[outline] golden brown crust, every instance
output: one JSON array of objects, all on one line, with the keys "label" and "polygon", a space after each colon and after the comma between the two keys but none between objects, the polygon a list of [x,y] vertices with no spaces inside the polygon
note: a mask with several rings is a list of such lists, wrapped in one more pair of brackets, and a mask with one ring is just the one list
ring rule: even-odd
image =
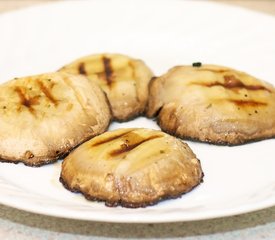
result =
[{"label": "golden brown crust", "polygon": [[170,198],[176,198],[189,191],[202,182],[203,174],[199,161],[188,146],[175,138],[159,131],[144,129],[122,129],[105,133],[83,144],[67,156],[62,163],[62,168],[60,180],[66,188],[74,192],[81,192],[87,199],[91,200],[104,201],[107,206],[115,206],[119,205],[132,208],[143,207],[154,204],[162,200]]},{"label": "golden brown crust", "polygon": [[59,180],[66,189],[74,193],[81,193],[88,200],[92,201],[105,202],[105,205],[109,207],[115,207],[120,206],[128,208],[145,208],[145,207],[154,205],[162,201],[172,199],[180,198],[185,194],[191,191],[195,188],[201,183],[203,182],[203,178],[204,174],[202,171],[202,177],[200,181],[194,186],[187,191],[182,193],[178,193],[177,195],[170,195],[168,194],[157,198],[149,202],[138,202],[140,203],[133,202],[129,202],[121,200],[119,201],[106,201],[105,199],[101,198],[94,197],[90,195],[88,195],[83,191],[79,188],[70,188],[67,183],[63,180],[62,176],[60,176]]},{"label": "golden brown crust", "polygon": [[22,162],[26,165],[31,166],[39,166],[53,162],[67,155],[69,151],[79,144],[88,139],[105,131],[109,124],[111,116],[104,94],[99,87],[93,84],[85,77],[62,73],[49,73],[39,75],[16,79],[1,85],[0,90],[0,110],[1,114],[0,123],[1,132],[0,137],[0,161],[5,162]]},{"label": "golden brown crust", "polygon": [[173,68],[166,74],[153,80],[150,84],[150,96],[147,111],[147,117],[153,117],[157,115],[157,120],[162,130],[169,133],[182,138],[223,145],[237,145],[259,140],[271,138],[275,137],[275,91],[274,87],[251,76],[245,73],[228,68],[212,65],[205,65],[201,67],[182,66]]},{"label": "golden brown crust", "polygon": [[143,114],[148,98],[148,84],[152,76],[151,70],[140,60],[134,59],[124,55],[116,54],[97,54],[81,58],[63,67],[58,71],[76,74],[81,74],[87,76],[92,81],[98,84],[106,94],[110,103],[113,115],[113,119],[121,122],[126,121]]}]

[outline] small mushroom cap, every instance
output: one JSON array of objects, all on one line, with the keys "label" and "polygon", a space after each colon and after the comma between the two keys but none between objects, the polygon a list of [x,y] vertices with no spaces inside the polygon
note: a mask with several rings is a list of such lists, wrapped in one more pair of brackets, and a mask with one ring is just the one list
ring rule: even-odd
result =
[{"label": "small mushroom cap", "polygon": [[98,84],[106,94],[109,101],[114,119],[120,121],[125,121],[133,118],[139,115],[143,114],[148,100],[148,84],[153,75],[151,70],[146,65],[143,61],[119,54],[109,54],[96,54],[81,58],[67,65],[60,69],[61,72],[66,72],[76,74],[81,74],[87,76],[92,81]]}]

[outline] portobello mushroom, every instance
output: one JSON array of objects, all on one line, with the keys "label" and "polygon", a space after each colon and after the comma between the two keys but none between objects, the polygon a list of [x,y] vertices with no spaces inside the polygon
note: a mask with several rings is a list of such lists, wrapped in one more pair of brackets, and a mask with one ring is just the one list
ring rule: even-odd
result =
[{"label": "portobello mushroom", "polygon": [[55,161],[65,155],[76,146],[88,139],[105,131],[109,124],[111,116],[106,97],[100,88],[83,76],[64,73],[48,73],[39,75],[26,77],[15,79],[5,83],[0,86],[0,161],[12,162],[15,163],[22,162],[27,165],[32,166],[38,166]]},{"label": "portobello mushroom", "polygon": [[93,82],[97,83],[103,90],[106,94],[110,104],[114,120],[121,121],[126,121],[143,114],[148,100],[148,84],[153,75],[151,71],[143,61],[119,54],[97,54],[81,58],[63,67],[60,71],[69,73],[85,75]]},{"label": "portobello mushroom", "polygon": [[202,182],[203,174],[201,167],[200,162],[190,148],[182,141],[160,131],[145,129],[133,129],[120,129],[113,131],[104,133],[84,143],[68,155],[63,162],[60,180],[66,188],[74,192],[80,192],[89,200],[93,200],[104,201],[107,206],[115,206],[119,205],[131,208],[144,207],[155,204],[161,200],[172,198],[176,198],[191,190]]},{"label": "portobello mushroom", "polygon": [[230,68],[214,65],[208,65],[194,64],[194,66],[178,66],[171,69],[164,75],[154,79],[150,83],[149,91],[150,95],[147,111],[147,116],[152,117],[156,116],[161,129],[173,135],[186,139],[191,139],[215,144],[230,145],[236,145],[259,140],[271,138],[275,137],[275,90],[273,86],[254,77],[245,73]]}]

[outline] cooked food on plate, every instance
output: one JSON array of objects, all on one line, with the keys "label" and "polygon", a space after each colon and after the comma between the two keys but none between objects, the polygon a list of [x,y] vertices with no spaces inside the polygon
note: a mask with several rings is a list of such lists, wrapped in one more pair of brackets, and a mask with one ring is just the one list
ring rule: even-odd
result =
[{"label": "cooked food on plate", "polygon": [[160,131],[146,129],[128,128],[104,133],[86,142],[70,153],[63,161],[60,180],[66,188],[74,192],[81,192],[88,200],[95,200],[104,201],[107,206],[115,206],[119,205],[132,208],[143,207],[154,204],[164,199],[176,198],[191,190],[202,182],[203,174],[201,167],[200,162],[187,144],[176,138]]},{"label": "cooked food on plate", "polygon": [[15,79],[0,85],[0,161],[14,162],[12,163],[22,162],[27,165],[34,166],[38,166],[55,161],[66,154],[74,147],[86,140],[105,131],[109,124],[111,116],[106,97],[100,88],[83,76],[64,73],[50,73],[26,77]]},{"label": "cooked food on plate", "polygon": [[191,66],[178,66],[173,68],[162,76],[153,79],[150,84],[149,91],[149,101],[147,109],[147,116],[152,117],[156,116],[161,129],[171,134],[186,139],[190,139],[217,144],[234,145],[275,137],[275,90],[273,86],[254,77],[245,73],[230,68],[214,65],[203,65],[196,63]]},{"label": "cooked food on plate", "polygon": [[87,76],[91,81],[100,85],[100,86],[106,94],[109,101],[114,119],[120,121],[126,121],[142,114],[143,114],[148,98],[148,84],[153,75],[151,71],[143,61],[131,58],[127,56],[118,54],[98,54],[81,58],[63,67],[60,71],[76,74],[81,74]]}]

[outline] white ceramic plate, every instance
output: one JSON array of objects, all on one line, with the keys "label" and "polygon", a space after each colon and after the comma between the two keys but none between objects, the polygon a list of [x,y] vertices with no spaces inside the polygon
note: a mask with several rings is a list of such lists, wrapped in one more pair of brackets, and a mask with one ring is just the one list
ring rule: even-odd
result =
[{"label": "white ceramic plate", "polygon": [[[260,78],[275,84],[275,19],[261,14],[206,2],[166,0],[150,1],[146,0],[130,1],[106,1],[95,0],[91,1],[69,1],[22,10],[0,16],[0,78],[2,82],[16,77],[53,71],[76,58],[92,53],[107,52],[116,52],[126,54],[143,59],[158,74],[164,73],[168,68],[178,64],[190,64],[196,61],[220,64],[246,71]],[[102,203],[90,202],[83,199],[81,195],[72,193],[64,189],[59,182],[60,162],[39,168],[31,168],[20,164],[16,165],[4,163],[0,164],[0,203],[33,212],[69,218],[111,222],[153,222],[186,221],[234,215],[268,207],[275,204],[275,157],[274,153],[275,139],[234,147],[225,147],[189,142],[190,146],[201,160],[205,175],[204,183],[191,192],[178,199],[164,201],[154,206],[141,209],[109,208]],[[122,124],[113,124],[110,128],[127,127],[146,127],[157,128],[155,123],[144,118],[139,118],[134,121]]]}]

